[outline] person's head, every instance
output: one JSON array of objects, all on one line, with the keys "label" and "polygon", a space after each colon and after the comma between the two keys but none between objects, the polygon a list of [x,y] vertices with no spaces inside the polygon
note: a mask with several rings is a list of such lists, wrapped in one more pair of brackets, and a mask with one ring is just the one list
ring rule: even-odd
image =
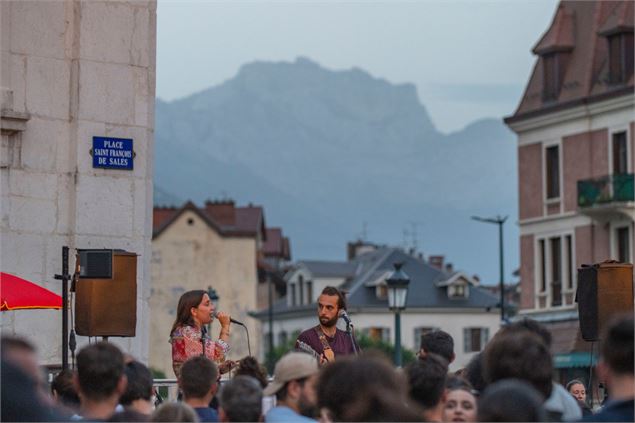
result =
[{"label": "person's head", "polygon": [[124,370],[124,362],[123,355],[119,349],[113,344],[101,341],[87,346],[81,349],[77,356],[77,373],[75,376],[75,383],[79,396],[81,400],[101,401],[110,400],[114,398],[118,400],[121,394],[125,391],[127,382]]},{"label": "person's head", "polygon": [[260,384],[263,389],[267,386],[268,382],[267,377],[267,373],[263,366],[257,361],[255,357],[251,356],[247,356],[239,361],[238,366],[234,374],[236,376],[250,376],[256,379]]},{"label": "person's head", "polygon": [[62,416],[58,416],[56,412],[45,401],[41,390],[33,379],[24,369],[12,362],[2,357],[0,361],[0,421],[27,421],[31,422],[40,421],[62,421]]},{"label": "person's head", "polygon": [[417,413],[415,406],[407,408],[407,399],[406,380],[402,374],[398,374],[385,357],[373,354],[365,354],[357,357],[353,356],[341,358],[323,368],[319,377],[317,386],[318,406],[332,421],[412,421],[421,419],[421,414]]},{"label": "person's head", "polygon": [[479,422],[539,422],[546,421],[546,416],[542,406],[543,400],[542,395],[532,386],[524,381],[516,379],[506,379],[494,383],[488,386],[483,393],[479,401],[477,414]]},{"label": "person's head", "polygon": [[497,333],[484,350],[483,363],[483,374],[488,384],[504,379],[514,378],[523,380],[529,383],[544,396],[543,401],[550,397],[552,386],[552,359],[548,347],[540,336],[528,330],[506,327]]},{"label": "person's head", "polygon": [[633,385],[633,378],[635,378],[634,365],[634,317],[632,315],[617,317],[613,319],[603,332],[600,338],[602,342],[600,353],[600,360],[598,364],[598,371],[600,378],[606,382],[609,388],[609,392],[615,393],[615,385],[623,381],[626,386],[630,384],[631,390]]},{"label": "person's head", "polygon": [[0,351],[4,359],[13,363],[22,369],[33,378],[34,381],[38,384],[43,383],[43,376],[39,368],[36,348],[30,342],[23,338],[11,336],[3,336],[1,339]]},{"label": "person's head", "polygon": [[53,380],[51,384],[51,393],[57,402],[65,406],[72,408],[77,408],[80,403],[79,397],[77,391],[73,382],[74,374],[73,370],[65,369],[58,373]]},{"label": "person's head", "polygon": [[507,326],[508,329],[516,330],[520,330],[524,329],[534,333],[540,337],[548,348],[551,348],[552,338],[551,334],[549,331],[544,325],[534,320],[526,317],[521,320],[514,322]]},{"label": "person's head", "polygon": [[480,352],[473,356],[466,367],[465,372],[465,377],[475,390],[477,395],[485,389],[486,385],[483,375],[482,363],[483,361],[483,354]]},{"label": "person's head", "polygon": [[448,377],[446,384],[446,397],[443,414],[443,422],[450,422],[457,421],[466,422],[475,422],[477,417],[477,403],[472,391],[472,386],[464,379],[454,375]]},{"label": "person's head", "polygon": [[174,322],[170,333],[173,333],[175,329],[181,326],[187,326],[200,327],[211,322],[213,318],[212,314],[214,311],[214,305],[211,301],[206,291],[202,290],[193,290],[185,292],[180,298],[177,307],[176,318]]},{"label": "person's head", "polygon": [[273,380],[264,391],[265,396],[276,395],[277,401],[287,406],[300,414],[313,417],[316,410],[316,400],[315,383],[317,378],[318,368],[317,360],[309,354],[297,352],[289,352],[276,363]]},{"label": "person's head", "polygon": [[263,391],[259,381],[250,376],[236,376],[225,384],[220,392],[219,401],[219,417],[221,422],[253,422],[260,421],[262,416],[262,403]]},{"label": "person's head", "polygon": [[195,410],[190,406],[183,402],[169,402],[161,405],[152,413],[150,421],[155,422],[184,422],[195,423],[200,421]]},{"label": "person's head", "polygon": [[435,330],[424,334],[421,338],[419,356],[422,357],[429,353],[437,354],[446,359],[451,364],[455,359],[454,346],[454,342],[452,337],[448,333],[441,330]]},{"label": "person's head", "polygon": [[405,369],[408,380],[410,398],[426,410],[436,408],[443,400],[448,369],[448,362],[441,356],[434,354],[429,354],[409,364]]},{"label": "person's head", "polygon": [[577,379],[573,379],[567,383],[566,388],[569,393],[577,400],[582,403],[586,403],[586,389],[584,384],[581,380]]},{"label": "person's head", "polygon": [[149,402],[151,401],[153,386],[153,378],[149,369],[143,364],[137,361],[133,361],[126,364],[125,369],[125,373],[128,381],[126,390],[120,399],[120,403],[124,406],[128,406],[139,400]]},{"label": "person's head", "polygon": [[205,356],[195,356],[185,361],[182,367],[179,381],[179,385],[182,389],[185,400],[194,399],[205,399],[209,398],[208,401],[214,396],[217,390],[218,386],[217,380],[219,375],[218,369],[215,363]]},{"label": "person's head", "polygon": [[339,312],[346,309],[346,305],[344,295],[336,288],[331,286],[327,286],[322,291],[318,299],[318,315],[320,323],[324,326],[328,327],[332,327],[336,325],[339,317]]}]

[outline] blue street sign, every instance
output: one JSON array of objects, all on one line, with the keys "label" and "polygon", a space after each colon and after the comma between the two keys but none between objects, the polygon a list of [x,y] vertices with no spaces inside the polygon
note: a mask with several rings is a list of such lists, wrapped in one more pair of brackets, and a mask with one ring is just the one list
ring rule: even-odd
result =
[{"label": "blue street sign", "polygon": [[133,147],[133,139],[116,138],[108,137],[95,137],[93,139],[93,147],[92,151],[93,159],[93,168],[117,169],[124,170],[133,170],[133,162],[134,158]]}]

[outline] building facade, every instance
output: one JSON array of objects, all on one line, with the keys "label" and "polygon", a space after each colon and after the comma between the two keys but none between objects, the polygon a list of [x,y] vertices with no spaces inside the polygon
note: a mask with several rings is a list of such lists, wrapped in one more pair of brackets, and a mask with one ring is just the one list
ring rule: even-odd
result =
[{"label": "building facade", "polygon": [[[1,51],[0,91],[2,136],[0,150],[0,202],[1,270],[30,280],[60,295],[63,286],[53,276],[62,272],[62,246],[71,247],[71,272],[73,268],[73,249],[100,248],[126,250],[138,254],[136,338],[110,338],[140,360],[147,361],[150,281],[153,140],[155,88],[156,25],[156,1],[117,2],[89,1],[1,1],[0,5]],[[62,362],[62,313],[57,309],[1,312],[1,333],[24,336],[35,344],[43,364],[55,366]],[[93,168],[92,148],[93,136],[133,139],[133,170]],[[78,337],[78,348],[87,342],[88,338]]]},{"label": "building facade", "polygon": [[611,259],[629,263],[633,262],[635,204],[633,182],[635,150],[633,140],[635,104],[633,77],[633,1],[563,2],[558,6],[552,23],[533,50],[537,60],[518,109],[504,121],[518,135],[521,308],[520,313],[545,322],[554,336],[553,354],[563,380],[589,373],[591,344],[580,338],[575,294],[577,286],[576,273],[579,266]]}]

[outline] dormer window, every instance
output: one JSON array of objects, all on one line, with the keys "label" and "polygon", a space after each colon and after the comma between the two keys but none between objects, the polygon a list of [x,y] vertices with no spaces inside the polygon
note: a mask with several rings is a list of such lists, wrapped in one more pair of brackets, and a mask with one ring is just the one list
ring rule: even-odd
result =
[{"label": "dormer window", "polygon": [[457,284],[452,284],[448,286],[448,297],[451,299],[463,299],[467,297],[468,291],[468,287],[463,283],[455,283]]},{"label": "dormer window", "polygon": [[564,78],[569,56],[568,52],[557,51],[555,52],[546,53],[542,55],[543,69],[543,91],[542,95],[543,101],[554,101],[558,99]]},{"label": "dormer window", "polygon": [[388,291],[387,286],[386,284],[381,284],[376,286],[376,295],[378,299],[382,300],[386,300],[387,298]]},{"label": "dormer window", "polygon": [[634,66],[634,56],[633,52],[634,44],[634,37],[633,32],[623,32],[611,34],[607,36],[609,55],[609,84],[622,84],[627,83],[633,74]]}]

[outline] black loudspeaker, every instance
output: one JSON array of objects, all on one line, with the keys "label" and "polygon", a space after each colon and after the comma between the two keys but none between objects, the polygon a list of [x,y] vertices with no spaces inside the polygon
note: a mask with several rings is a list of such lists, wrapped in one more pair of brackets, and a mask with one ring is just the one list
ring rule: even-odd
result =
[{"label": "black loudspeaker", "polygon": [[602,263],[591,265],[583,265],[578,271],[578,283],[576,297],[578,303],[579,321],[582,338],[587,341],[597,341],[604,327],[614,315],[626,313],[633,313],[634,307],[633,272],[633,265],[611,261],[606,261]]},{"label": "black loudspeaker", "polygon": [[[78,255],[80,271],[80,278],[76,284],[75,313],[75,330],[78,335],[87,336],[106,336],[134,337],[136,330],[136,302],[137,254],[118,250],[102,250],[102,254],[83,254],[81,250]],[[97,260],[93,263],[82,263],[81,260]],[[109,262],[109,256],[103,251],[109,251],[112,263]],[[111,277],[106,279],[109,269],[111,269]],[[81,269],[87,269],[83,276]]]}]

